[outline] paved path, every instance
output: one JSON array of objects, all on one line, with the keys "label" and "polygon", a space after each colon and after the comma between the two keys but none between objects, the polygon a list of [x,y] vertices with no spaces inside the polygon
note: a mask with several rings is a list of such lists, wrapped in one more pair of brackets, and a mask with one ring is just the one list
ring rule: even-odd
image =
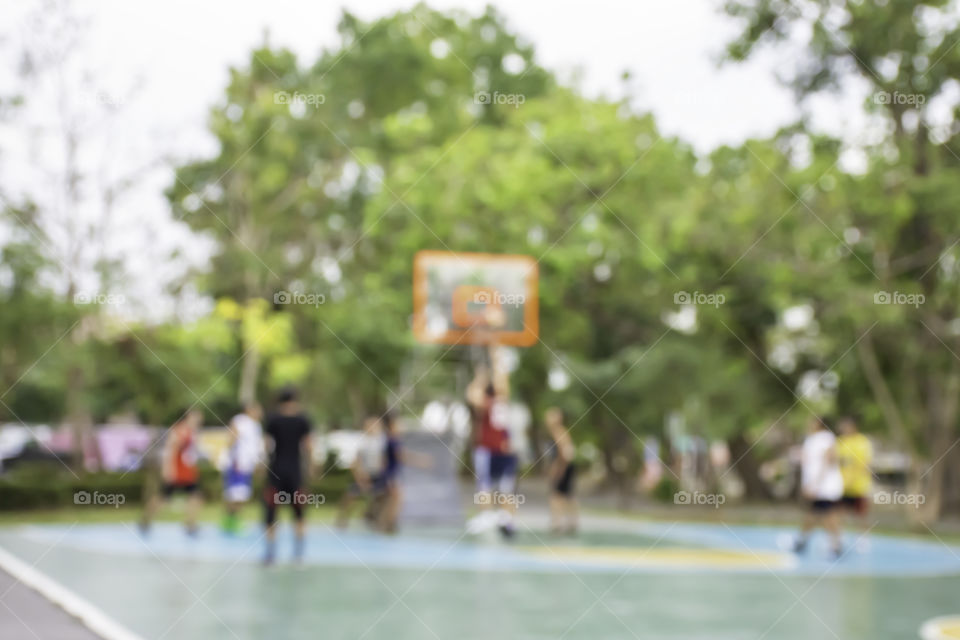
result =
[{"label": "paved path", "polygon": [[99,636],[94,634],[76,619],[38,593],[19,582],[13,576],[0,569],[0,638],[12,640],[100,640]]}]

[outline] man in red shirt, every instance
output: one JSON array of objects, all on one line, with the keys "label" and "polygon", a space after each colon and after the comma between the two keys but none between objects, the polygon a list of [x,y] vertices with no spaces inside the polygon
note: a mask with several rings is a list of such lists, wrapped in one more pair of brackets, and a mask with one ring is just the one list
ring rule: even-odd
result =
[{"label": "man in red shirt", "polygon": [[172,427],[167,435],[162,455],[161,469],[163,482],[160,496],[154,495],[149,498],[141,523],[141,530],[147,531],[162,500],[167,500],[177,493],[184,493],[187,497],[187,507],[185,517],[185,522],[188,534],[193,535],[197,534],[197,516],[202,504],[202,499],[199,489],[198,455],[196,448],[196,431],[202,425],[203,413],[196,409],[187,409]]}]

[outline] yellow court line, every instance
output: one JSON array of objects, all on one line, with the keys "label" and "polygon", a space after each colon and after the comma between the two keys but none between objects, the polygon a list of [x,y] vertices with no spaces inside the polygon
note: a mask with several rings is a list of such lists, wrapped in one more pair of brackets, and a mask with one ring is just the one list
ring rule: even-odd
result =
[{"label": "yellow court line", "polygon": [[960,639],[960,616],[955,615],[935,618],[928,621],[921,627],[920,632],[921,637],[925,640],[947,640]]},{"label": "yellow court line", "polygon": [[518,549],[539,557],[558,559],[566,561],[605,564],[628,565],[638,567],[695,567],[718,568],[778,568],[792,566],[792,558],[784,554],[768,552],[744,552],[714,549],[610,547],[590,547],[561,546],[548,548],[536,547],[519,547]]}]

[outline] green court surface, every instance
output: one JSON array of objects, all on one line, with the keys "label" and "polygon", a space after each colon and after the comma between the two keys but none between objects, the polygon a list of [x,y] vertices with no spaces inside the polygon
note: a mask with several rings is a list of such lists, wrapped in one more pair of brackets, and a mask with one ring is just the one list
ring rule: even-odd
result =
[{"label": "green court surface", "polygon": [[472,538],[457,532],[408,533],[392,538],[356,531],[338,532],[322,524],[312,526],[303,565],[288,564],[290,531],[280,532],[280,564],[266,569],[260,566],[261,532],[253,527],[239,537],[227,538],[209,526],[194,540],[174,524],[160,524],[144,539],[129,524],[35,525],[0,529],[0,546],[72,591],[142,638],[412,638],[638,638],[789,639],[827,638],[914,639],[923,621],[960,610],[960,553],[940,543],[874,536],[869,552],[853,552],[834,563],[816,541],[808,557],[798,559],[778,549],[778,539],[788,530],[744,526],[636,523],[622,521],[602,530],[590,529],[579,540],[552,538],[539,529],[526,529],[509,545],[492,537]]}]

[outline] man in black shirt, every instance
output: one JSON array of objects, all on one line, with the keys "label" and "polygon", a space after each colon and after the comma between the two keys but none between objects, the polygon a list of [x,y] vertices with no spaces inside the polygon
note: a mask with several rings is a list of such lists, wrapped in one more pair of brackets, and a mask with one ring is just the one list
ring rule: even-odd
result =
[{"label": "man in black shirt", "polygon": [[303,512],[307,497],[302,491],[305,470],[309,477],[311,456],[310,435],[311,425],[309,420],[302,412],[295,389],[287,388],[279,393],[277,411],[268,417],[264,431],[268,439],[273,445],[269,460],[265,501],[265,511],[267,548],[264,560],[265,564],[272,564],[275,557],[275,527],[277,506],[286,504],[292,507],[296,522],[295,556],[300,561],[303,553],[305,526]]}]

